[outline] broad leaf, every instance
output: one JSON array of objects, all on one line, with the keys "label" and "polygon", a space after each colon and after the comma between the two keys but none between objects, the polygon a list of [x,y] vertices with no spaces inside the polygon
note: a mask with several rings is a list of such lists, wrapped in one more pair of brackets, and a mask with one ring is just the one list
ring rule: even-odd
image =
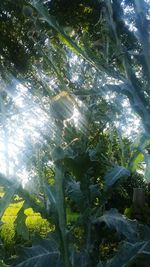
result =
[{"label": "broad leaf", "polygon": [[130,172],[125,168],[121,166],[117,166],[115,167],[109,172],[105,175],[104,179],[107,187],[110,187],[115,183],[121,178],[123,177],[127,177],[130,176]]},{"label": "broad leaf", "polygon": [[145,177],[146,180],[150,181],[150,155],[145,154],[144,157],[144,159],[146,163]]},{"label": "broad leaf", "polygon": [[88,153],[82,153],[82,154],[75,156],[77,157],[71,158],[65,158],[64,162],[65,162],[66,167],[71,171],[76,178],[80,180],[83,179],[83,178],[87,171],[91,166],[91,161],[89,156]]},{"label": "broad leaf", "polygon": [[60,254],[56,247],[56,242],[55,242],[52,240],[43,240],[40,245],[36,245],[30,248],[20,248],[18,249],[19,255],[19,257],[12,266],[19,267],[43,267],[47,266],[52,267],[57,267],[61,266],[60,261]]},{"label": "broad leaf", "polygon": [[37,199],[37,196],[31,195],[28,191],[23,189],[23,188],[20,187],[17,193],[18,193],[18,195],[24,199],[26,203],[27,206],[32,208],[35,212],[40,212],[40,214],[41,214],[43,218],[47,218],[47,214],[45,209],[44,204],[41,200],[42,199]]},{"label": "broad leaf", "polygon": [[22,236],[25,239],[23,240],[28,240],[29,238],[29,232],[25,222],[27,217],[24,213],[24,207],[22,207],[19,212],[18,211],[17,217],[15,221],[17,234]]},{"label": "broad leaf", "polygon": [[0,262],[0,267],[7,267],[9,265],[5,265],[1,260]]},{"label": "broad leaf", "polygon": [[124,235],[128,240],[133,241],[137,240],[138,236],[137,231],[138,231],[137,226],[137,222],[126,218],[126,217],[122,215],[115,209],[111,209],[110,211],[106,211],[103,216],[100,217],[94,221],[94,223],[98,223],[105,222],[107,226],[114,229],[120,234]]},{"label": "broad leaf", "polygon": [[149,267],[150,263],[150,250],[149,252],[145,251],[141,252],[140,252],[132,259],[130,260],[132,261],[128,261],[130,262],[126,264],[126,267],[132,267],[136,266]]},{"label": "broad leaf", "polygon": [[71,263],[73,267],[88,267],[89,265],[89,258],[88,254],[84,251],[79,252],[72,250],[71,257],[70,255],[71,261]]},{"label": "broad leaf", "polygon": [[141,151],[136,151],[131,160],[131,165],[130,163],[132,171],[135,171],[138,167],[140,163],[144,160],[144,156],[142,152],[141,154]]},{"label": "broad leaf", "polygon": [[83,196],[82,192],[80,188],[80,182],[76,182],[75,180],[72,180],[68,182],[67,189],[67,194],[75,203],[80,205],[81,204],[83,200]]},{"label": "broad leaf", "polygon": [[48,10],[46,9],[42,3],[42,1],[36,1],[32,0],[31,3],[32,5],[42,17],[49,25],[51,27],[57,31],[60,35],[61,36],[61,40],[66,44],[75,52],[79,53],[82,57],[91,62],[91,64],[94,64],[88,57],[80,47],[67,35],[63,29],[59,24],[55,17],[49,14]]},{"label": "broad leaf", "polygon": [[138,226],[138,230],[141,242],[142,241],[149,241],[150,239],[150,227],[146,226],[148,225],[139,224]]},{"label": "broad leaf", "polygon": [[[99,267],[127,267],[138,266],[147,267],[149,266],[150,252],[150,242],[140,242],[133,244],[126,242],[125,242],[118,252],[113,258],[106,262],[101,262],[96,266]],[[133,265],[135,263],[138,265]],[[140,261],[143,260],[143,262]]]},{"label": "broad leaf", "polygon": [[98,184],[94,184],[89,186],[90,192],[90,197],[93,202],[96,198],[101,197],[102,199],[102,196],[100,190],[100,186]]}]

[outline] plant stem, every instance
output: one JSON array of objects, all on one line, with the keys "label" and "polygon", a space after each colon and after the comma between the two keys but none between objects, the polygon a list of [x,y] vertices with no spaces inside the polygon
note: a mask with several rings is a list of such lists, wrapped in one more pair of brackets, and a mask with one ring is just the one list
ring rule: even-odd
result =
[{"label": "plant stem", "polygon": [[69,256],[67,243],[66,236],[66,215],[65,211],[64,194],[64,187],[63,189],[64,176],[63,163],[61,162],[56,162],[55,175],[55,181],[56,195],[56,199],[58,215],[59,229],[60,229],[61,241],[62,245],[61,247],[63,266],[66,267],[70,267]]}]

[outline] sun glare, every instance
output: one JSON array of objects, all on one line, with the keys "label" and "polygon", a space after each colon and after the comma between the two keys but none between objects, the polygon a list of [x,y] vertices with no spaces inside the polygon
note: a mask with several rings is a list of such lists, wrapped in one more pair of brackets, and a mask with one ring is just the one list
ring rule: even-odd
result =
[{"label": "sun glare", "polygon": [[[4,116],[7,116],[7,120],[5,121],[0,129],[1,134],[0,137],[0,172],[9,177],[18,177],[22,182],[23,187],[30,179],[30,175],[27,170],[27,162],[30,161],[30,156],[37,152],[33,150],[35,150],[35,144],[42,142],[43,144],[43,135],[49,133],[52,139],[58,139],[58,131],[57,127],[54,122],[51,118],[50,105],[47,101],[34,96],[29,92],[28,88],[24,86],[20,83],[15,80],[15,86],[11,91],[16,92],[8,96],[10,100],[12,99],[14,111],[9,113],[9,111],[5,112]],[[74,110],[71,119],[76,127],[80,127],[79,122],[81,115],[78,109],[74,105]],[[77,100],[74,101],[77,101],[79,106],[81,106],[81,101]],[[54,86],[53,81],[52,79],[52,86]],[[7,136],[5,135],[7,130]],[[50,79],[49,84],[50,86]]]},{"label": "sun glare", "polygon": [[[7,101],[11,103],[10,109],[5,111],[2,115],[5,119],[2,122],[0,129],[0,171],[7,176],[14,177],[19,177],[22,182],[23,186],[30,180],[30,175],[27,170],[28,164],[31,160],[31,156],[35,153],[36,144],[43,143],[45,139],[42,137],[48,135],[57,142],[59,135],[57,126],[54,121],[53,114],[51,111],[49,98],[37,96],[30,93],[28,87],[23,85],[18,81],[14,80],[12,86],[9,90],[7,98]],[[116,117],[115,126],[126,136],[130,138],[139,130],[141,123],[139,118],[133,114],[128,100],[124,99],[122,102],[122,108],[123,110],[120,115]],[[74,96],[72,96],[75,100],[71,100],[74,107],[73,111],[73,115],[69,118],[79,130],[85,133],[87,128],[87,123],[83,113],[88,109],[81,100]],[[41,73],[41,82],[46,84],[50,89],[52,95],[57,87],[54,80]],[[115,103],[117,93],[108,92],[103,96],[108,103]],[[72,114],[71,106],[66,106],[62,99],[62,103],[59,104],[62,111]],[[106,83],[113,84],[118,84],[119,80],[111,79],[107,78]],[[74,55],[70,64],[76,64],[78,57]],[[62,92],[53,98],[56,100],[62,97]],[[79,79],[78,75],[73,78],[75,83]],[[58,107],[55,111],[55,116],[59,114]],[[69,95],[67,91],[65,95]]]},{"label": "sun glare", "polygon": [[[0,172],[7,176],[15,176],[20,178],[24,186],[28,179],[28,173],[26,169],[25,162],[30,155],[29,151],[29,145],[34,145],[40,139],[41,135],[40,129],[42,131],[46,130],[46,126],[48,123],[48,116],[43,110],[41,106],[34,101],[32,95],[28,92],[28,88],[27,88],[18,82],[14,90],[16,91],[13,97],[13,102],[15,106],[15,110],[14,113],[4,114],[7,118],[6,122],[7,126],[3,124],[0,130],[1,134],[0,139]],[[7,136],[5,135],[7,130]]]},{"label": "sun glare", "polygon": [[[28,89],[18,82],[16,86],[16,92],[13,101],[17,110],[9,116],[8,113],[7,124],[0,129],[1,133],[0,140],[0,168],[1,172],[7,176],[19,177],[22,182],[23,186],[28,182],[29,178],[29,174],[26,168],[26,161],[30,160],[30,156],[34,151],[34,145],[40,141],[44,132],[50,129],[52,137],[56,135],[56,141],[57,139],[57,129],[54,130],[54,125],[51,119],[51,115],[49,110],[43,110],[43,106],[38,103],[28,91]],[[126,114],[126,120],[119,118],[116,122],[116,127],[120,128],[123,133],[127,136],[131,136],[133,133],[133,120],[134,122],[134,131],[139,130],[140,120],[136,117],[131,116],[131,109],[127,100],[128,99],[124,99],[122,106],[125,110]],[[75,126],[83,131],[86,129],[86,124],[83,117],[82,117],[78,108],[74,106],[73,116],[70,118],[74,123]],[[108,94],[104,97],[108,102],[114,100],[115,94]],[[75,100],[80,108],[84,105],[80,100],[76,99]],[[6,139],[6,135],[5,131],[7,127],[7,141]]]}]

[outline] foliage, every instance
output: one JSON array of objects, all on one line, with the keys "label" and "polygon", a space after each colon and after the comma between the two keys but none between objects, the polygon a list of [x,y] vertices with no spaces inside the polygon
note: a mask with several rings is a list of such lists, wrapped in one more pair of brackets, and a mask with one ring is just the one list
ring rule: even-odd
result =
[{"label": "foliage", "polygon": [[42,266],[46,265],[50,263],[51,266],[60,266],[60,256],[59,252],[57,248],[57,245],[55,241],[50,239],[51,240],[45,239],[46,240],[42,240],[40,245],[36,245],[31,248],[18,249],[21,256],[21,263],[19,263],[19,258],[17,261],[16,259],[16,264],[12,266],[31,266],[37,265]]},{"label": "foliage", "polygon": [[[0,120],[6,150],[5,155],[7,170],[7,176],[1,176],[1,182],[4,192],[0,201],[0,214],[3,221],[15,194],[19,196],[23,202],[13,217],[11,233],[7,238],[8,224],[1,225],[1,235],[6,246],[13,240],[13,246],[15,234],[23,239],[17,242],[27,246],[21,247],[16,247],[16,254],[9,260],[5,254],[1,259],[9,265],[19,267],[41,266],[79,267],[142,266],[148,266],[150,257],[149,228],[120,214],[116,209],[107,210],[115,205],[113,201],[113,190],[122,189],[131,202],[131,189],[128,183],[132,186],[141,182],[144,188],[145,183],[136,176],[136,171],[145,159],[147,165],[145,176],[149,180],[149,149],[150,113],[150,96],[149,92],[150,70],[149,27],[149,5],[148,1],[120,1],[116,0],[98,1],[60,1],[24,0],[18,1],[3,0],[0,4],[0,32],[1,36],[0,45],[0,73],[2,82],[0,96]],[[38,130],[40,139],[36,142],[32,134],[26,137],[26,143],[28,150],[28,154],[22,153],[21,158],[22,167],[26,161],[28,171],[32,177],[24,189],[19,178],[9,177],[9,161],[8,138],[10,134],[9,122],[13,122],[12,117],[18,112],[18,117],[24,122],[15,100],[15,94],[18,94],[18,87],[20,83],[28,88],[25,94],[29,102],[41,109],[47,119],[44,125],[48,124],[46,129]],[[118,117],[123,116],[122,107],[123,100],[128,98],[132,108],[140,117],[146,132],[136,144],[132,144],[121,136],[115,125]],[[104,249],[105,239],[109,238],[108,227],[111,231],[117,253],[111,258],[106,261],[101,261],[99,248]],[[75,109],[78,113],[78,125],[76,128],[73,117]],[[119,195],[114,202],[119,202]],[[42,237],[35,237],[38,232]],[[31,108],[30,115],[35,111]],[[112,96],[107,100],[107,94]],[[129,183],[130,177],[134,180]],[[11,92],[14,87],[16,92]]]},{"label": "foliage", "polygon": [[50,232],[54,230],[54,226],[49,224],[47,220],[46,219],[42,219],[40,214],[38,213],[33,212],[32,208],[28,209],[24,209],[23,202],[24,201],[19,200],[19,202],[10,204],[6,210],[5,211],[2,218],[3,225],[1,227],[0,236],[4,246],[6,250],[6,255],[11,256],[9,255],[13,255],[14,251],[14,245],[20,244],[24,244],[25,242],[30,245],[31,240],[37,235],[44,237]]},{"label": "foliage", "polygon": [[125,243],[122,247],[119,252],[116,256],[106,263],[100,263],[96,266],[101,267],[105,267],[121,266],[136,266],[133,264],[138,264],[139,267],[141,263],[144,266],[148,266],[149,256],[149,243],[148,241],[146,242],[139,242],[135,244]]}]

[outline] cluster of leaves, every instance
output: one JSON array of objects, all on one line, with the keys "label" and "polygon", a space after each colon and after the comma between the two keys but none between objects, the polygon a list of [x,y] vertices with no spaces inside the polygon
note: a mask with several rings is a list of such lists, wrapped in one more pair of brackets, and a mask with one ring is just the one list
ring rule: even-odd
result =
[{"label": "cluster of leaves", "polygon": [[[37,240],[35,246],[33,243],[31,248],[25,248],[18,252],[20,256],[15,262],[15,266],[29,266],[37,264],[44,267],[47,262],[53,266],[72,264],[74,266],[96,266],[98,263],[100,254],[98,249],[103,242],[104,234],[103,232],[107,233],[103,224],[104,223],[109,227],[115,229],[118,234],[117,242],[124,240],[123,246],[119,250],[114,258],[109,263],[99,263],[99,266],[116,266],[117,262],[120,262],[120,258],[123,252],[124,254],[124,259],[122,260],[122,264],[126,263],[130,266],[141,258],[148,262],[148,256],[149,248],[148,244],[149,236],[148,229],[142,228],[143,226],[138,225],[136,221],[131,221],[123,216],[115,209],[111,209],[110,211],[104,212],[104,206],[107,202],[107,195],[110,188],[116,181],[124,176],[129,176],[130,174],[124,167],[114,167],[105,177],[105,181],[102,187],[97,183],[92,183],[89,169],[83,174],[82,170],[76,174],[77,181],[74,176],[68,177],[65,176],[66,197],[70,199],[71,203],[70,207],[71,209],[70,218],[67,224],[63,224],[64,215],[60,206],[64,198],[61,199],[60,188],[58,185],[46,186],[47,195],[49,203],[48,215],[55,223],[56,229],[53,233],[48,235],[47,239],[41,240]],[[63,174],[60,163],[60,148],[55,151],[55,160],[59,162],[58,168],[56,174],[60,177],[55,177],[60,179]],[[69,167],[70,173],[74,172],[74,166],[81,163],[75,159]],[[69,262],[63,263],[63,253],[68,253]],[[65,245],[69,242],[68,252],[62,250]],[[66,160],[70,159],[64,155]],[[69,204],[67,200],[65,206]],[[56,155],[58,155],[59,160],[58,161]],[[144,257],[143,253],[147,253]],[[143,235],[145,236],[143,240]],[[80,236],[81,242],[79,239]]]},{"label": "cluster of leaves", "polygon": [[[43,217],[46,218],[55,225],[55,229],[46,238],[42,239],[32,240],[32,247],[17,249],[18,256],[12,266],[32,266],[36,265],[43,266],[48,263],[53,266],[117,266],[121,256],[124,252],[124,259],[121,266],[125,263],[131,266],[138,261],[144,260],[146,265],[148,261],[149,246],[148,243],[149,228],[138,225],[136,221],[131,221],[120,214],[115,208],[105,212],[105,208],[111,198],[111,191],[119,180],[124,179],[130,176],[130,172],[123,167],[114,165],[105,159],[102,166],[101,160],[103,160],[103,149],[89,148],[88,144],[86,149],[80,145],[74,149],[74,144],[71,144],[68,149],[56,147],[51,155],[55,164],[55,177],[49,180],[49,171],[47,174],[40,189],[39,195],[32,194],[32,196],[21,188],[17,188],[17,193],[24,198],[25,203],[19,213],[17,219],[19,232],[25,240],[29,237],[25,234],[26,230],[24,210],[28,205],[37,211],[40,211]],[[106,263],[100,261],[104,245],[109,237],[107,227],[113,229],[113,236],[112,244],[114,241],[118,249],[116,256]],[[4,210],[10,201],[10,191],[9,193],[9,199],[5,194],[1,201],[1,206]],[[8,184],[12,189],[12,182],[8,180]],[[11,264],[10,258],[6,263]],[[103,167],[103,172],[100,171]],[[4,178],[4,184],[6,183]]]},{"label": "cluster of leaves", "polygon": [[[24,190],[20,182],[15,182],[5,177],[1,176],[1,184],[6,188],[6,192],[0,202],[0,212],[1,217],[16,193],[25,201],[18,215],[18,231],[22,234],[26,233],[24,210],[29,206],[36,212],[40,212],[41,216],[55,225],[54,231],[45,238],[33,238],[31,247],[17,248],[17,256],[7,259],[6,263],[12,266],[21,267],[40,266],[87,267],[148,266],[150,255],[150,230],[148,226],[139,225],[136,221],[128,219],[122,215],[115,209],[106,210],[111,204],[114,187],[119,180],[132,176],[127,168],[129,152],[121,149],[117,142],[106,136],[107,125],[111,126],[120,106],[108,104],[103,96],[108,90],[127,96],[133,108],[141,118],[147,132],[144,138],[144,145],[140,143],[133,151],[131,169],[135,170],[143,155],[149,164],[149,154],[144,151],[149,140],[150,120],[150,106],[149,91],[150,65],[148,26],[148,11],[149,5],[147,1],[120,1],[116,0],[98,1],[77,1],[72,5],[71,1],[56,1],[12,1],[1,1],[0,19],[2,24],[0,46],[1,76],[5,83],[4,90],[6,94],[13,77],[20,80],[23,84],[28,85],[32,95],[36,96],[44,111],[53,118],[53,129],[50,137],[47,133],[42,145],[36,146],[37,155],[33,154],[28,167],[36,172],[34,192]],[[105,242],[104,235],[105,232],[107,237],[107,228],[113,229],[114,240],[117,244],[117,251],[115,256],[106,261],[101,261],[100,250]],[[75,106],[80,112],[79,127],[78,132],[72,124],[71,117]],[[52,89],[44,79],[45,75],[52,77],[57,84]],[[69,61],[69,57],[76,54],[79,62],[74,64]],[[126,14],[122,11],[126,7],[128,11],[128,17],[125,24],[123,18]],[[138,34],[127,27],[130,22]],[[73,79],[77,73],[77,82]],[[147,168],[147,177],[149,177],[149,168]],[[76,96],[83,104],[76,100]],[[6,102],[4,97],[1,102]]]}]

